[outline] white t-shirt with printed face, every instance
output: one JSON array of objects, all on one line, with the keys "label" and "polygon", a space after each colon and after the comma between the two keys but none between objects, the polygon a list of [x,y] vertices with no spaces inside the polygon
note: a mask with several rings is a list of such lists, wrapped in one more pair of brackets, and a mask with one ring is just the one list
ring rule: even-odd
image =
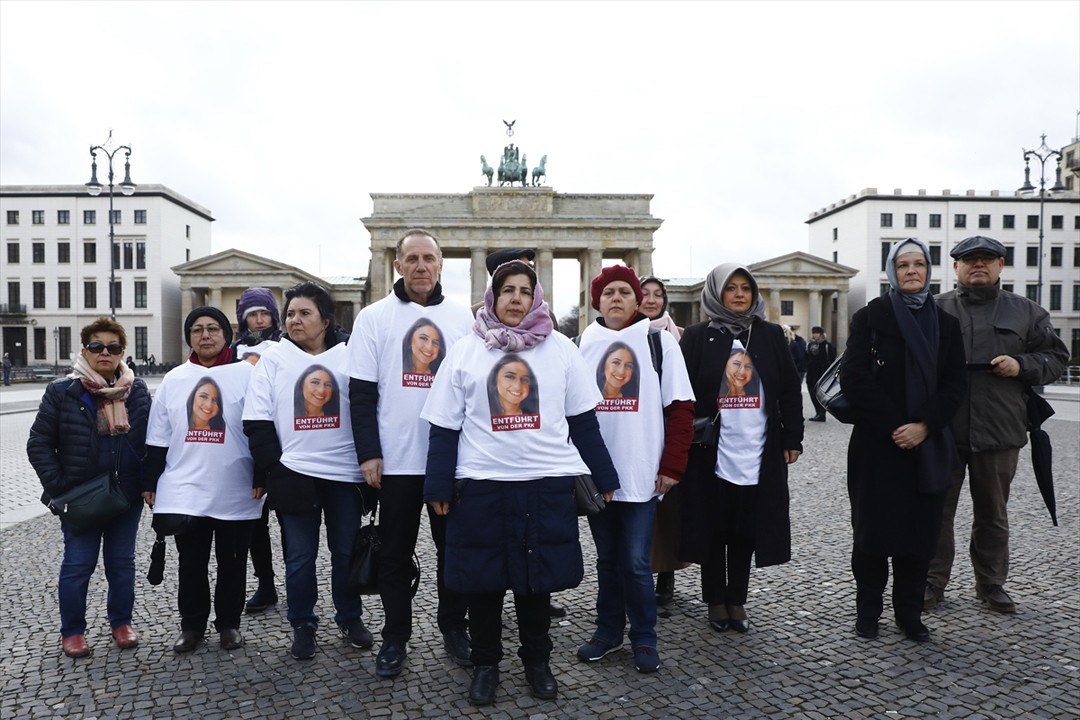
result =
[{"label": "white t-shirt with printed face", "polygon": [[594,383],[604,396],[596,408],[601,432],[619,475],[620,485],[613,498],[617,501],[644,502],[656,496],[655,482],[664,445],[664,424],[663,409],[676,400],[694,400],[692,388],[681,352],[675,339],[668,332],[661,332],[662,372],[659,377],[653,365],[648,338],[650,323],[640,321],[617,331],[592,322],[580,338],[580,350],[587,367],[592,368]]},{"label": "white t-shirt with printed face", "polygon": [[752,360],[741,342],[735,340],[725,368],[717,403],[717,407],[720,412],[720,434],[715,472],[717,476],[737,485],[758,485],[767,424],[764,389]]},{"label": "white t-shirt with printed face", "polygon": [[429,306],[403,301],[392,295],[363,309],[355,321],[349,345],[348,373],[352,378],[378,383],[379,397],[377,412],[382,456],[382,473],[388,475],[423,475],[426,468],[429,426],[420,416],[434,378],[454,343],[471,331],[473,316],[467,308],[448,300]]},{"label": "white t-shirt with printed face", "polygon": [[522,481],[582,474],[589,471],[569,437],[567,418],[593,409],[602,397],[574,343],[554,332],[533,348],[515,354],[487,348],[479,337],[471,333],[453,346],[435,380],[421,416],[434,425],[461,431],[456,472],[458,478]]},{"label": "white t-shirt with printed face", "polygon": [[345,370],[348,352],[346,344],[340,343],[318,355],[308,354],[285,339],[265,353],[255,368],[249,385],[243,420],[269,420],[273,422],[282,448],[281,463],[295,472],[334,481],[358,483],[362,480],[354,446],[349,405],[348,376]]},{"label": "white t-shirt with printed face", "polygon": [[147,444],[168,449],[165,470],[158,481],[154,512],[183,514],[227,520],[247,520],[260,518],[263,500],[252,500],[253,462],[242,426],[245,395],[253,366],[244,363],[208,368],[188,362],[169,372],[156,391],[148,422]]}]

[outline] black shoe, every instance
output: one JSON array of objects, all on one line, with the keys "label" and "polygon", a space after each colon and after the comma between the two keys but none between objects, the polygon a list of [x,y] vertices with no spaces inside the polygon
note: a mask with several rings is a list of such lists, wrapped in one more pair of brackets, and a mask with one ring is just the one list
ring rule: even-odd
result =
[{"label": "black shoe", "polygon": [[923,610],[926,611],[934,609],[943,601],[944,595],[944,590],[928,583],[924,589],[923,606]]},{"label": "black shoe", "polygon": [[567,612],[565,608],[553,602],[549,602],[549,616],[554,619],[562,618],[566,616]]},{"label": "black shoe", "polygon": [[245,612],[248,614],[255,614],[263,612],[273,605],[277,604],[278,600],[277,591],[271,583],[264,584],[260,583],[256,591],[247,602],[245,606]]},{"label": "black shoe", "polygon": [[879,623],[877,619],[873,618],[857,618],[855,625],[856,633],[858,637],[868,639],[876,639],[879,635]]},{"label": "black shoe", "polygon": [[656,606],[663,607],[671,603],[673,599],[674,585],[674,571],[670,572],[662,572],[657,574],[657,578],[655,591],[656,599]]},{"label": "black shoe", "polygon": [[342,636],[347,637],[353,648],[364,649],[368,649],[372,647],[374,641],[372,633],[367,629],[361,619],[358,618],[350,622],[339,626],[339,630]]},{"label": "black shoe", "polygon": [[927,627],[919,619],[911,620],[901,620],[897,618],[896,624],[904,633],[907,638],[915,642],[927,642],[930,638],[930,633]]},{"label": "black shoe", "polygon": [[988,605],[989,609],[1002,613],[1016,613],[1016,604],[1004,590],[1001,585],[988,585],[976,584],[976,593],[979,598]]},{"label": "black shoe", "polygon": [[[729,624],[732,629],[743,634],[748,633],[750,628],[750,623],[742,606],[733,605],[727,607],[729,618]],[[737,615],[742,615],[742,618],[734,617]]]},{"label": "black shoe", "polygon": [[473,677],[469,692],[470,703],[475,706],[484,706],[493,704],[499,682],[499,670],[497,665],[477,666],[474,670]]},{"label": "black shoe", "polygon": [[465,667],[472,667],[470,638],[464,628],[455,628],[443,634],[443,642],[444,648],[452,660],[459,665]]},{"label": "black shoe", "polygon": [[550,669],[549,663],[545,661],[531,661],[524,664],[525,676],[533,696],[539,699],[551,700],[557,697],[558,688],[557,683]]},{"label": "black shoe", "polygon": [[708,617],[709,625],[715,630],[719,632],[723,632],[727,630],[731,627],[726,606],[722,604],[709,605]]},{"label": "black shoe", "polygon": [[304,624],[294,628],[294,639],[290,653],[292,657],[298,660],[307,660],[313,658],[316,653],[317,645],[315,637],[316,631],[316,626]]},{"label": "black shoe", "polygon": [[239,629],[233,628],[227,628],[220,631],[220,645],[222,649],[229,651],[237,649],[243,645],[243,640]]},{"label": "black shoe", "polygon": [[184,630],[172,646],[175,653],[187,653],[195,650],[204,638],[204,631]]},{"label": "black shoe", "polygon": [[407,656],[406,644],[395,641],[385,641],[376,658],[376,676],[383,678],[393,678],[401,673]]},{"label": "black shoe", "polygon": [[819,413],[808,419],[809,421],[816,422],[826,422],[826,417],[824,413]]}]

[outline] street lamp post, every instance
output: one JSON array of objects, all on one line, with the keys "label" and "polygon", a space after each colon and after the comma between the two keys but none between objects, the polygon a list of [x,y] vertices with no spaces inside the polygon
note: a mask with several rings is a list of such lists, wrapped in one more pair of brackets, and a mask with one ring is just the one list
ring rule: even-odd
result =
[{"label": "street lamp post", "polygon": [[1050,189],[1051,193],[1063,191],[1064,187],[1061,181],[1061,163],[1062,155],[1060,151],[1049,148],[1045,142],[1046,134],[1041,134],[1041,146],[1035,150],[1024,150],[1025,172],[1025,182],[1017,191],[1024,195],[1030,195],[1035,189],[1030,180],[1030,160],[1033,156],[1040,164],[1038,243],[1038,280],[1036,301],[1041,307],[1043,288],[1044,218],[1044,204],[1046,193],[1045,185],[1046,179],[1045,173],[1046,162],[1052,158],[1057,157],[1056,178],[1054,186]]},{"label": "street lamp post", "polygon": [[109,243],[110,281],[109,289],[110,307],[110,316],[114,321],[116,317],[116,310],[115,273],[117,261],[114,232],[113,211],[114,185],[113,156],[121,150],[125,151],[125,178],[120,184],[121,191],[126,196],[133,195],[136,185],[130,180],[130,165],[129,158],[132,151],[130,146],[122,145],[115,148],[110,151],[106,146],[111,139],[111,130],[106,145],[91,146],[90,151],[92,158],[92,176],[90,182],[86,183],[88,193],[92,196],[99,196],[103,187],[97,180],[97,152],[101,151],[108,159],[109,224],[110,228]]},{"label": "street lamp post", "polygon": [[54,374],[59,374],[59,336],[60,334],[59,327],[54,327],[52,331],[54,342]]}]

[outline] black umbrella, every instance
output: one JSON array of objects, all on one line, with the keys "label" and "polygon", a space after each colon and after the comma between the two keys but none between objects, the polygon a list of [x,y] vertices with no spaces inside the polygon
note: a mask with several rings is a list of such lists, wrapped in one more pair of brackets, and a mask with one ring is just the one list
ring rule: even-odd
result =
[{"label": "black umbrella", "polygon": [[1055,526],[1059,526],[1056,515],[1056,503],[1052,470],[1052,447],[1048,434],[1041,428],[1041,424],[1055,413],[1051,405],[1040,395],[1033,391],[1029,394],[1027,405],[1029,434],[1031,449],[1032,464],[1038,487]]}]

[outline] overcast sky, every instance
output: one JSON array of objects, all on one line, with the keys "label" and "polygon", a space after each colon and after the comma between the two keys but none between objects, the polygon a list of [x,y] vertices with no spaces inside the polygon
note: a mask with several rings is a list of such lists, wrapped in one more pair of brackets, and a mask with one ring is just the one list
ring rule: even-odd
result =
[{"label": "overcast sky", "polygon": [[[132,147],[133,181],[164,184],[212,210],[214,252],[233,247],[269,256],[321,275],[367,275],[369,238],[359,218],[372,214],[371,192],[466,192],[481,183],[479,154],[496,163],[507,140],[503,120],[516,120],[514,141],[533,163],[546,153],[549,186],[562,193],[652,193],[652,214],[665,221],[655,236],[656,274],[671,277],[700,276],[721,261],[753,262],[807,247],[808,213],[865,188],[917,190],[1014,190],[1022,183],[1022,149],[1038,147],[1041,133],[1057,149],[1076,137],[1080,92],[1080,2],[741,2],[463,3],[229,2],[74,3],[0,1],[0,184],[76,184],[89,180],[88,148],[109,136]],[[468,291],[462,266],[446,282],[450,290]],[[556,290],[577,270],[557,267]],[[571,297],[562,292],[559,315]]]}]

